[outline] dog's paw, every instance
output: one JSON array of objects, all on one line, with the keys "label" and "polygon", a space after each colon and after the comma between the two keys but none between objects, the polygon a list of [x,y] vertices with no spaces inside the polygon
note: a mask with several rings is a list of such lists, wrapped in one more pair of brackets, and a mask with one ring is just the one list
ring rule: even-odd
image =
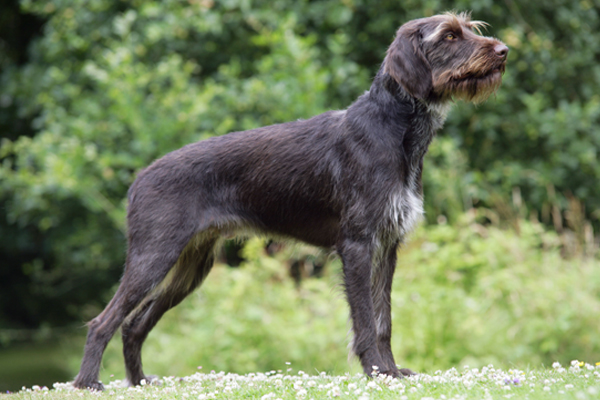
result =
[{"label": "dog's paw", "polygon": [[409,369],[405,368],[401,368],[399,371],[402,377],[409,376],[413,376],[418,374]]},{"label": "dog's paw", "polygon": [[128,379],[126,381],[126,386],[130,387],[137,386],[144,386],[151,385],[160,386],[162,383],[158,376],[154,375],[148,375],[138,380],[132,381]]},{"label": "dog's paw", "polygon": [[148,375],[142,380],[145,381],[145,385],[151,385],[158,386],[162,385],[162,382],[157,375]]},{"label": "dog's paw", "polygon": [[393,378],[400,378],[402,377],[398,370],[396,369],[389,369],[391,370],[386,370],[376,373],[372,374],[372,377],[381,376],[383,375],[392,377]]},{"label": "dog's paw", "polygon": [[97,381],[89,382],[82,382],[77,380],[73,383],[73,387],[77,388],[78,389],[85,389],[99,391],[104,391],[104,386],[101,382]]}]

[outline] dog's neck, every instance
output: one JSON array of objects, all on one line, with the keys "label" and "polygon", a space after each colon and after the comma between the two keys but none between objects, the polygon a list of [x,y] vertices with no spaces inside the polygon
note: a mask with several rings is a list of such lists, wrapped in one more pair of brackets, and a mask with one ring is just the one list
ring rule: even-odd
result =
[{"label": "dog's neck", "polygon": [[376,102],[378,107],[391,111],[389,115],[396,115],[396,121],[411,121],[411,126],[403,126],[403,147],[412,162],[420,162],[436,132],[442,128],[452,103],[448,101],[424,100],[416,98],[411,95],[389,75],[380,69],[374,80],[368,93],[370,100]]},{"label": "dog's neck", "polygon": [[433,95],[426,99],[420,99],[413,96],[389,75],[380,69],[373,82],[370,91],[382,89],[386,91],[399,103],[406,104],[411,104],[419,112],[429,113],[435,120],[435,131],[439,130],[443,125],[450,109],[453,103],[452,101],[441,100]]}]

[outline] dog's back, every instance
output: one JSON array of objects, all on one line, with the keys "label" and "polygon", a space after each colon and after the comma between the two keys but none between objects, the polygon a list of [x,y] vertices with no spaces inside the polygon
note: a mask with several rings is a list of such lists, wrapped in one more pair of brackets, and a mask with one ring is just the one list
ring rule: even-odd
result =
[{"label": "dog's back", "polygon": [[210,229],[217,231],[253,230],[299,239],[315,245],[327,247],[334,246],[342,204],[338,196],[344,168],[338,154],[347,139],[337,133],[343,124],[344,112],[333,111],[308,119],[233,133],[191,144],[167,154],[140,172],[129,192],[129,228],[136,234],[138,224],[147,224],[149,220],[177,213],[181,215],[178,219],[192,220],[196,222],[198,231]]}]

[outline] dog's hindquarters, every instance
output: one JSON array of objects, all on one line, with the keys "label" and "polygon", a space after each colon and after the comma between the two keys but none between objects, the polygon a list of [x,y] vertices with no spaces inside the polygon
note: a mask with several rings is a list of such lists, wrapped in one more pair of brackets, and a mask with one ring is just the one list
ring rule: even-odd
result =
[{"label": "dog's hindquarters", "polygon": [[217,234],[209,229],[210,223],[190,214],[189,199],[174,198],[171,192],[177,179],[165,180],[149,169],[142,172],[130,190],[130,202],[128,210],[129,243],[125,271],[117,292],[102,313],[88,324],[89,330],[80,371],[74,382],[74,387],[83,388],[103,389],[102,384],[98,382],[99,370],[104,350],[117,329],[123,324],[123,348],[128,378],[131,384],[139,384],[144,377],[141,367],[141,346],[148,333],[166,311],[180,302],[203,281],[213,263],[213,249],[217,240]]},{"label": "dog's hindquarters", "polygon": [[182,300],[203,282],[212,267],[214,258],[214,247],[218,239],[202,232],[197,234],[187,245],[174,266],[160,284],[150,292],[138,306],[129,315],[124,322],[122,327],[123,351],[128,381],[132,385],[138,385],[142,379],[148,380],[142,371],[141,354],[142,345],[151,329],[156,325],[165,312],[179,304]]}]

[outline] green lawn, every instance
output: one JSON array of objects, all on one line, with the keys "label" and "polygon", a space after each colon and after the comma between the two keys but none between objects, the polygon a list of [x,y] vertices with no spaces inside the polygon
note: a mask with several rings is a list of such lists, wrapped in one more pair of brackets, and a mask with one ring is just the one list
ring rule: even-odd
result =
[{"label": "green lawn", "polygon": [[380,399],[420,400],[471,399],[485,400],[490,399],[573,399],[580,400],[600,398],[600,364],[592,365],[574,360],[570,366],[560,366],[557,362],[550,368],[543,368],[524,371],[517,369],[502,370],[489,366],[480,369],[465,367],[461,370],[454,369],[419,375],[402,380],[383,377],[368,380],[363,374],[353,375],[331,376],[324,373],[317,375],[309,375],[301,371],[272,371],[265,373],[251,373],[246,375],[228,374],[223,372],[198,373],[184,378],[164,377],[157,383],[134,388],[124,388],[121,381],[114,381],[107,384],[104,393],[74,390],[69,383],[56,383],[53,389],[35,387],[3,397],[7,400],[26,399],[90,399],[107,398],[120,400],[131,399],[273,399],[319,399],[336,398],[369,400]]}]

